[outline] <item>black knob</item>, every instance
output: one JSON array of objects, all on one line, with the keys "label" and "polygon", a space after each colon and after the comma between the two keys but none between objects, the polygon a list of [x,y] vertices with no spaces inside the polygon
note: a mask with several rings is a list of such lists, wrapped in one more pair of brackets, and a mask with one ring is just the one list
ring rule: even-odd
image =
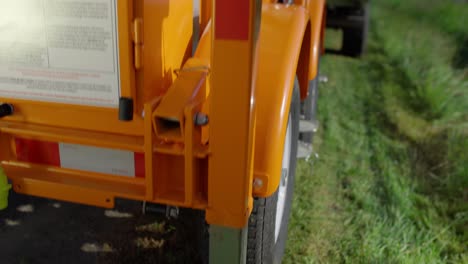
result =
[{"label": "black knob", "polygon": [[132,121],[133,119],[133,112],[134,110],[133,99],[125,97],[121,97],[119,101],[119,120],[122,121]]},{"label": "black knob", "polygon": [[0,104],[0,118],[2,118],[6,116],[12,115],[14,111],[13,105],[4,103],[5,104]]}]

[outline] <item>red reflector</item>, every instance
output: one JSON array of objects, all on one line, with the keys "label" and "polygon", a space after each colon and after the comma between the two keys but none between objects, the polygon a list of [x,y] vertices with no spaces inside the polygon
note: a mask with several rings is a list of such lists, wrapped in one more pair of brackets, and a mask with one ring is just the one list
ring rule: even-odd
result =
[{"label": "red reflector", "polygon": [[138,178],[145,178],[145,157],[144,153],[136,153],[134,154],[135,168],[135,176]]},{"label": "red reflector", "polygon": [[58,143],[49,142],[33,140],[23,139],[19,139],[15,139],[17,159],[20,161],[39,164],[55,166],[60,167],[60,158],[59,147]]},{"label": "red reflector", "polygon": [[216,39],[237,40],[248,40],[249,35],[250,13],[250,0],[239,0],[235,1],[231,0],[216,0],[215,7],[216,20],[215,29],[215,35]]}]

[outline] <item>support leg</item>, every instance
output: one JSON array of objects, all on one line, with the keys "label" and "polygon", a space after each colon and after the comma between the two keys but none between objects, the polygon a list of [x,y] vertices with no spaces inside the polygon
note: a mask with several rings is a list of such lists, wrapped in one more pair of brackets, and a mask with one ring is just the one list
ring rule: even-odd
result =
[{"label": "support leg", "polygon": [[247,227],[242,229],[230,228],[221,226],[212,225],[210,228],[209,255],[209,264],[243,264],[246,262],[247,240]]}]

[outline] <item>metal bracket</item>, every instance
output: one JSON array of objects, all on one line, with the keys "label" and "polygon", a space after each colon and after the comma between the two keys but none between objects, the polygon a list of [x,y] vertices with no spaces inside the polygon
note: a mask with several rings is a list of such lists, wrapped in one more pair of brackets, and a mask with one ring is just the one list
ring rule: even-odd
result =
[{"label": "metal bracket", "polygon": [[144,200],[142,207],[142,213],[144,214],[149,213],[165,215],[167,219],[174,218],[172,219],[177,219],[181,210],[178,207],[165,205],[158,204],[148,203]]}]

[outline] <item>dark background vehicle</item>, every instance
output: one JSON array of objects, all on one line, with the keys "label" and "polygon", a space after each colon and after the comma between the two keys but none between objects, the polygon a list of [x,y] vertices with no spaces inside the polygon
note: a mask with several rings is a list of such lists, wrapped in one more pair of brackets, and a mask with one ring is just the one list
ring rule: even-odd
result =
[{"label": "dark background vehicle", "polygon": [[341,50],[339,52],[345,55],[356,57],[360,56],[365,52],[368,32],[369,28],[369,0],[329,0],[327,3],[327,27],[330,28],[342,30],[343,33]]}]

